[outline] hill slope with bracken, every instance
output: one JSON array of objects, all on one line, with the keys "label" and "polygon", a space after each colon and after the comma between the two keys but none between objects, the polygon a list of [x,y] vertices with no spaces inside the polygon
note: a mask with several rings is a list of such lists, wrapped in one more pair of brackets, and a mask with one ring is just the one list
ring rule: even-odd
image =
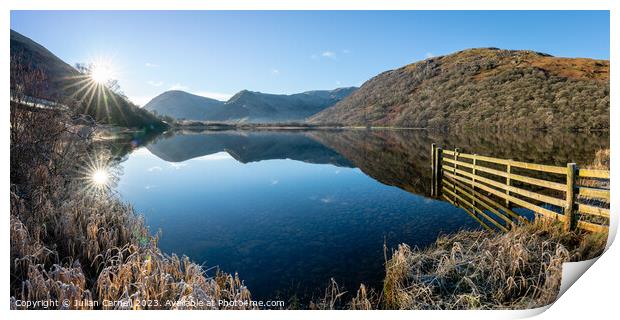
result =
[{"label": "hill slope with bracken", "polygon": [[357,125],[417,127],[444,129],[488,128],[497,129],[522,129],[526,128],[579,130],[586,129],[609,129],[609,61],[578,58],[561,58],[530,51],[489,48],[463,50],[450,55],[432,58],[379,74],[365,83],[355,92],[335,105],[310,118],[311,123],[336,123],[348,125]]},{"label": "hill slope with bracken", "polygon": [[149,112],[140,108],[114,92],[102,86],[96,86],[83,74],[56,56],[45,47],[11,29],[10,36],[11,70],[11,90],[20,85],[20,81],[26,81],[23,75],[39,71],[44,77],[44,86],[35,92],[25,92],[24,94],[37,98],[63,103],[79,108],[78,112],[89,114],[99,122],[128,127],[160,127],[164,124]]}]

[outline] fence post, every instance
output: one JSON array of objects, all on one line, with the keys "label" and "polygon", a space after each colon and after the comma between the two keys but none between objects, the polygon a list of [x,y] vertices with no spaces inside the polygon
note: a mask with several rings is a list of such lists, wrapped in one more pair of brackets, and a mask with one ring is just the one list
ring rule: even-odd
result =
[{"label": "fence post", "polygon": [[432,142],[431,147],[431,195],[432,197],[436,197],[435,187],[436,175],[435,159],[436,153],[435,148],[436,150],[436,144]]},{"label": "fence post", "polygon": [[[453,168],[453,174],[456,178],[457,174],[457,172],[456,171],[458,166],[456,163],[457,160],[458,162],[458,156],[459,150],[460,149],[456,148],[454,150],[454,158],[455,162]],[[454,197],[454,201],[457,205],[458,203],[458,201],[456,196],[457,194],[456,185],[456,181],[454,181],[453,188]]]},{"label": "fence post", "polygon": [[476,162],[477,164],[476,154],[473,154],[472,165],[472,181],[471,186],[473,199],[472,200],[472,210],[475,214],[476,212],[476,200],[474,199],[477,199],[476,194],[475,188],[476,178],[475,180],[476,174]]},{"label": "fence post", "polygon": [[440,197],[441,195],[440,189],[441,179],[440,177],[442,168],[441,167],[441,159],[440,155],[442,150],[441,147],[436,147],[434,161],[435,159],[434,167],[435,165],[435,190],[434,190],[437,197]]},{"label": "fence post", "polygon": [[[506,185],[509,186],[511,185],[511,181],[510,177],[511,171],[511,167],[510,160],[506,166],[506,171],[508,175],[507,176],[506,181]],[[506,206],[509,210],[510,208],[510,202],[507,198],[505,201],[506,202]],[[509,195],[510,195],[510,191],[506,190],[506,194]]]},{"label": "fence post", "polygon": [[473,154],[472,165],[472,185],[471,183],[472,190],[475,194],[475,186],[476,178],[475,180],[476,174],[476,165],[477,163],[476,154]]},{"label": "fence post", "polygon": [[566,218],[566,230],[573,230],[576,225],[576,216],[574,212],[575,193],[575,189],[577,174],[577,167],[575,163],[567,163],[566,186],[566,201],[565,210],[564,214]]}]

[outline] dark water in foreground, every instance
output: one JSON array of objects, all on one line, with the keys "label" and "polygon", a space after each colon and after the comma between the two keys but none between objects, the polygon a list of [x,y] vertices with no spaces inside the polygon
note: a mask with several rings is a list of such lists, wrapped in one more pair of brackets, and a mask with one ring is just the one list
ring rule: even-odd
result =
[{"label": "dark water in foreground", "polygon": [[164,251],[187,255],[194,261],[229,272],[238,272],[256,299],[289,298],[294,295],[303,300],[313,296],[322,296],[331,277],[353,293],[361,283],[380,289],[384,274],[384,242],[389,251],[400,243],[421,247],[429,245],[440,235],[464,229],[479,229],[477,222],[460,209],[445,202],[430,198],[430,143],[451,148],[458,147],[465,152],[539,163],[564,165],[568,162],[586,163],[591,161],[597,149],[609,147],[609,137],[605,135],[565,134],[442,135],[418,131],[349,130],[345,131],[269,131],[179,132],[166,134],[128,155],[122,165],[124,172],[116,189],[144,215],[153,232],[162,229],[160,245]]}]

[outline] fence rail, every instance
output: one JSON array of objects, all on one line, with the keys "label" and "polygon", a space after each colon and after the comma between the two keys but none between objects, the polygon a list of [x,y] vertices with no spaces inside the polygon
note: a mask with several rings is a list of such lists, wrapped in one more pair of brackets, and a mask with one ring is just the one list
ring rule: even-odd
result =
[{"label": "fence rail", "polygon": [[609,179],[609,170],[579,169],[575,163],[569,163],[563,167],[523,162],[465,153],[461,153],[459,149],[445,150],[432,144],[431,150],[432,188],[431,192],[433,196],[446,200],[453,204],[462,208],[486,228],[493,226],[500,230],[507,230],[514,226],[516,222],[526,220],[521,216],[515,213],[513,209],[519,207],[529,209],[537,215],[562,222],[568,230],[581,229],[593,232],[607,232],[610,215],[609,204],[610,200]]}]

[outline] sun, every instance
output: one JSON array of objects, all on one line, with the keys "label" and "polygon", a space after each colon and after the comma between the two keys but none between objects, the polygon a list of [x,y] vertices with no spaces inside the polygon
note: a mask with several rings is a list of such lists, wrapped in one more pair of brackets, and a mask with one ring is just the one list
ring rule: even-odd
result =
[{"label": "sun", "polygon": [[113,70],[109,65],[99,62],[92,64],[90,72],[90,78],[98,84],[105,84],[114,78],[114,74]]}]

